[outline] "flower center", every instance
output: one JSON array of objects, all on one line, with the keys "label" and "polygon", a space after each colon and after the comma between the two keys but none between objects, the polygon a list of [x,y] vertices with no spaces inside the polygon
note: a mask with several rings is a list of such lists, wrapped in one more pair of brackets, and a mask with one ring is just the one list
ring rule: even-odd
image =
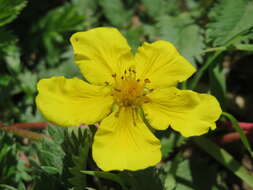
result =
[{"label": "flower center", "polygon": [[136,79],[136,73],[134,69],[128,68],[130,69],[126,70],[122,76],[118,76],[115,74],[111,75],[115,80],[115,85],[112,90],[112,95],[114,98],[116,104],[121,107],[123,106],[126,107],[130,106],[135,107],[142,105],[143,103],[147,103],[149,102],[149,98],[145,95],[153,90],[151,89],[146,88],[146,84],[150,82],[149,79],[142,80],[138,79]]}]

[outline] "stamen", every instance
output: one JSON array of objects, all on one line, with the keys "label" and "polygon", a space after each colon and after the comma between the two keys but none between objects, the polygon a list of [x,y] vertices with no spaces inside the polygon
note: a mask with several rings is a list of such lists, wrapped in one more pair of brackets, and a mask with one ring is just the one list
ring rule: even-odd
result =
[{"label": "stamen", "polygon": [[132,111],[132,115],[133,121],[134,126],[136,126],[136,122],[137,118],[136,117],[137,115],[135,113],[135,109],[133,107]]},{"label": "stamen", "polygon": [[150,81],[147,77],[144,81],[146,83],[150,83]]},{"label": "stamen", "polygon": [[116,88],[114,88],[115,91],[120,92],[121,92],[121,90]]},{"label": "stamen", "polygon": [[116,78],[116,73],[112,74],[112,77],[115,78]]}]

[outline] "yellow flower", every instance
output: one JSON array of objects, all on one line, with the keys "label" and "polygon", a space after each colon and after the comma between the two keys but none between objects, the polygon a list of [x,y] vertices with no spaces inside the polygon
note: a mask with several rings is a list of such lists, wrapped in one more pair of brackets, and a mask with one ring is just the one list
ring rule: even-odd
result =
[{"label": "yellow flower", "polygon": [[76,78],[68,79],[61,77],[54,77],[47,79],[43,79],[38,82],[38,89],[39,93],[36,99],[37,107],[48,120],[61,126],[78,126],[82,124],[92,124],[101,121],[95,135],[92,150],[93,157],[98,166],[103,170],[139,170],[156,164],[161,160],[160,143],[143,121],[144,117],[154,129],[164,130],[169,126],[186,137],[203,134],[216,127],[215,122],[222,113],[218,102],[213,96],[206,94],[201,94],[188,90],[180,90],[176,88],[177,83],[184,81],[192,75],[195,71],[194,67],[183,58],[171,43],[160,40],[153,43],[145,43],[140,47],[135,55],[131,54],[129,45],[123,36],[114,28],[101,27],[84,32],[75,33],[70,39],[74,49],[76,59],[76,63],[89,83]]}]

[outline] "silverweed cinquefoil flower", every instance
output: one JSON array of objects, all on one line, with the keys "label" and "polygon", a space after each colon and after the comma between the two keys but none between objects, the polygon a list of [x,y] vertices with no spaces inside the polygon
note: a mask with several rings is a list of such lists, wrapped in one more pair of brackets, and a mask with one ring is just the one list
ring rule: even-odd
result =
[{"label": "silverweed cinquefoil flower", "polygon": [[131,54],[130,48],[125,38],[114,28],[101,27],[82,32],[75,33],[70,39],[75,53],[76,63],[89,83],[77,78],[67,79],[63,77],[55,77],[39,80],[38,85],[38,95],[36,99],[37,107],[48,120],[61,126],[78,126],[82,124],[93,124],[101,121],[95,135],[92,147],[92,154],[95,161],[102,170],[139,170],[156,164],[161,160],[160,142],[152,133],[149,128],[144,122],[144,117],[154,129],[163,130],[169,127],[179,132],[186,137],[204,134],[210,129],[216,129],[215,121],[219,118],[221,111],[220,105],[213,96],[206,94],[201,94],[188,90],[180,90],[176,88],[177,83],[184,81],[192,75],[195,71],[194,67],[183,58],[171,43],[160,40],[153,43],[144,43],[137,51],[135,55]]}]

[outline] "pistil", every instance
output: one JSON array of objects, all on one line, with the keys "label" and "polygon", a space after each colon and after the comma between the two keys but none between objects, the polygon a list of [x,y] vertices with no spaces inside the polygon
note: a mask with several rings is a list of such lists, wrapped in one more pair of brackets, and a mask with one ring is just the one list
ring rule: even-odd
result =
[{"label": "pistil", "polygon": [[120,107],[130,107],[128,106],[135,108],[143,104],[143,103],[147,103],[150,101],[148,97],[146,95],[154,89],[150,89],[146,88],[146,84],[151,82],[150,81],[149,79],[139,80],[141,79],[136,79],[136,73],[134,69],[132,68],[128,68],[130,69],[125,70],[122,76],[118,76],[115,74],[112,75],[115,81],[115,85],[112,90],[112,95],[115,99],[115,103]]}]

